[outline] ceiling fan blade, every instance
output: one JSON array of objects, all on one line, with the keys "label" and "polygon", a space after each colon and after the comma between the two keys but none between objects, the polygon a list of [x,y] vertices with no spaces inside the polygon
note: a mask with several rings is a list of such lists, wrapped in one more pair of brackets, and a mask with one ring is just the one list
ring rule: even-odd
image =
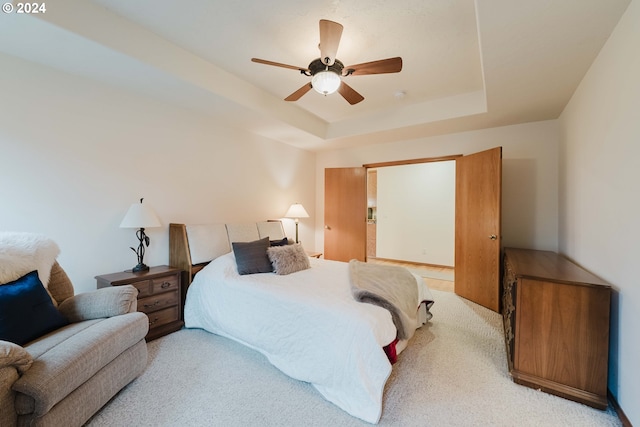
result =
[{"label": "ceiling fan blade", "polygon": [[344,68],[343,73],[345,75],[361,75],[380,74],[401,72],[402,68],[402,57],[395,57],[386,59],[353,65]]},{"label": "ceiling fan blade", "polygon": [[324,19],[319,21],[320,39],[319,47],[321,52],[321,61],[326,65],[330,66],[334,64],[343,29],[341,24]]},{"label": "ceiling fan blade", "polygon": [[307,83],[299,89],[298,90],[294,92],[286,98],[285,97],[285,101],[296,101],[299,99],[310,90],[312,89],[312,87],[311,83]]},{"label": "ceiling fan blade", "polygon": [[300,71],[301,72],[308,72],[308,68],[299,67],[291,65],[265,60],[257,58],[252,58],[251,61],[257,63],[274,66],[286,68]]},{"label": "ceiling fan blade", "polygon": [[365,99],[363,96],[357,92],[343,81],[342,81],[338,89],[338,91],[349,104],[353,105],[358,103]]}]

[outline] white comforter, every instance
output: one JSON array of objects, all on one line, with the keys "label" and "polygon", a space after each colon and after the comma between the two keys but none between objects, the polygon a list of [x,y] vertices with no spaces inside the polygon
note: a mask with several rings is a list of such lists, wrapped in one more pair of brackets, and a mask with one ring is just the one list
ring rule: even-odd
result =
[{"label": "white comforter", "polygon": [[[264,354],[272,364],[291,377],[310,383],[326,398],[350,414],[371,423],[377,423],[381,417],[384,385],[391,371],[391,365],[383,349],[397,337],[390,313],[381,307],[355,301],[350,292],[347,263],[310,258],[312,268],[283,276],[269,273],[238,276],[233,252],[216,259],[198,273],[188,290],[185,307],[185,323],[187,328],[200,328],[235,340]],[[423,280],[415,276],[421,300],[433,300]]]}]

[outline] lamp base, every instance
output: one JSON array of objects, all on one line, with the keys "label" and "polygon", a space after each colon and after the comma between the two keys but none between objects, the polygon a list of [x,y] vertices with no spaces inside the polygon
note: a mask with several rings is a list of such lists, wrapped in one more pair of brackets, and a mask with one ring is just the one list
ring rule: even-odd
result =
[{"label": "lamp base", "polygon": [[137,272],[148,271],[150,267],[143,263],[141,263],[137,265],[132,269],[132,272]]}]

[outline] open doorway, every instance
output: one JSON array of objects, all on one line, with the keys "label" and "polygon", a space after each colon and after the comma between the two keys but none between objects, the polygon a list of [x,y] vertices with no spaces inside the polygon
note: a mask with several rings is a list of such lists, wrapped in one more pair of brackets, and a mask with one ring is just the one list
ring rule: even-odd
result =
[{"label": "open doorway", "polygon": [[403,265],[421,275],[452,282],[455,259],[455,160],[450,159],[403,164],[379,165],[367,168],[367,258],[369,262],[398,264]]},{"label": "open doorway", "polygon": [[[498,312],[500,304],[501,195],[502,147],[495,147],[491,149],[462,156],[458,155],[445,158],[391,162],[383,164],[366,164],[361,167],[339,168],[325,168],[324,248],[325,258],[340,261],[348,261],[352,259],[366,260],[366,252],[366,172],[367,168],[435,161],[456,160],[455,197],[455,291],[458,295]],[[379,207],[376,220],[380,220]]]}]

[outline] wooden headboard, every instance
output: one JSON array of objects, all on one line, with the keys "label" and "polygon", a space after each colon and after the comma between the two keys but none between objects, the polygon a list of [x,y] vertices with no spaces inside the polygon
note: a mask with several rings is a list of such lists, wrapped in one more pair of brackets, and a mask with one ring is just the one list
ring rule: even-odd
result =
[{"label": "wooden headboard", "polygon": [[282,223],[279,219],[254,223],[217,224],[200,224],[190,225],[175,223],[169,224],[169,262],[171,266],[183,269],[183,290],[184,294],[193,280],[194,275],[203,268],[212,260],[231,251],[231,242],[255,241],[260,238],[268,237],[272,240],[279,240],[286,237]]},{"label": "wooden headboard", "polygon": [[190,253],[187,233],[185,224],[170,223],[169,228],[169,264],[174,267],[180,268],[183,272],[183,288],[186,288],[192,282],[193,276],[207,264],[202,264],[194,265],[192,262]]}]

